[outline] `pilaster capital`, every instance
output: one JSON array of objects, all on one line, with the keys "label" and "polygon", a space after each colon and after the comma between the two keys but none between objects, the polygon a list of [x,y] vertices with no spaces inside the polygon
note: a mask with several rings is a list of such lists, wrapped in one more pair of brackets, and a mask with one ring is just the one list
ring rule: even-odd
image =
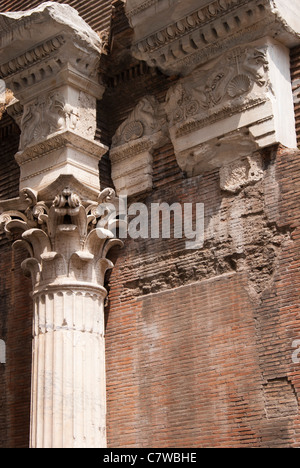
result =
[{"label": "pilaster capital", "polygon": [[164,106],[157,101],[154,96],[147,95],[141,100],[123,123],[118,129],[113,138],[110,156],[112,167],[112,176],[116,189],[118,193],[125,193],[129,196],[145,192],[152,189],[152,151],[162,145],[168,136],[166,116]]},{"label": "pilaster capital", "polygon": [[101,98],[105,88],[100,82],[98,67],[101,55],[106,50],[99,35],[90,28],[71,6],[51,2],[47,2],[32,10],[16,13],[0,13],[0,75],[14,94],[15,98],[7,110],[21,128],[20,144],[16,159],[21,168],[20,189],[28,187],[40,192],[56,181],[60,174],[74,175],[81,184],[83,192],[87,187],[94,200],[100,188],[99,181],[99,161],[108,148],[95,140],[96,128],[96,101]]}]

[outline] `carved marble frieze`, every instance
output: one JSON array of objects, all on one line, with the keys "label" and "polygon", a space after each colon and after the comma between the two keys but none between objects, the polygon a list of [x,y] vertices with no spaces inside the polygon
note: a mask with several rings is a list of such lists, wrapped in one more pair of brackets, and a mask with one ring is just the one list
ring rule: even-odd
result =
[{"label": "carved marble frieze", "polygon": [[107,204],[115,206],[117,214],[118,204],[114,190],[106,189],[98,194],[98,201],[83,200],[72,188],[72,178],[68,178],[70,185],[61,190],[52,200],[42,200],[38,193],[28,188],[22,190],[19,198],[0,202],[0,231],[4,231],[9,237],[18,232],[21,237],[15,241],[14,247],[22,247],[28,252],[29,258],[21,265],[26,273],[31,274],[34,290],[44,289],[46,285],[58,285],[62,288],[68,283],[79,282],[83,289],[86,282],[102,288],[104,283],[104,275],[107,268],[113,268],[111,262],[105,259],[107,252],[114,245],[122,245],[121,241],[117,240],[109,227],[113,221],[107,215],[106,208]]},{"label": "carved marble frieze", "polygon": [[18,101],[12,103],[8,111],[19,123],[21,131],[19,149],[15,157],[21,169],[20,187],[23,188],[29,185],[36,190],[41,190],[54,181],[61,174],[72,174],[85,185],[96,191],[99,189],[99,171],[98,167],[99,161],[108,148],[95,140],[96,124],[96,104],[95,99],[82,91],[74,90],[70,94],[66,88],[39,95],[22,107]]},{"label": "carved marble frieze", "polygon": [[170,135],[180,167],[190,176],[222,166],[259,149],[279,143],[292,148],[296,147],[295,123],[289,71],[289,50],[271,39],[267,39],[231,49],[219,59],[197,68],[190,76],[182,79],[168,91],[166,102],[166,110],[168,118]]},{"label": "carved marble frieze", "polygon": [[181,81],[169,91],[167,98],[167,114],[171,126],[177,126],[177,136],[189,131],[189,127],[194,125],[190,122],[191,118],[195,126],[201,126],[201,122],[206,125],[217,120],[219,112],[221,120],[226,112],[240,112],[243,108],[254,106],[265,99],[264,94],[268,85],[268,75],[267,47],[250,47],[239,47],[232,50],[216,62],[197,69],[190,78]]},{"label": "carved marble frieze", "polygon": [[61,94],[53,92],[48,95],[42,95],[25,107],[21,123],[21,129],[20,150],[22,151],[28,146],[44,140],[49,136],[60,131],[68,130],[75,130],[79,119],[78,110],[73,108],[67,104],[64,98]]}]

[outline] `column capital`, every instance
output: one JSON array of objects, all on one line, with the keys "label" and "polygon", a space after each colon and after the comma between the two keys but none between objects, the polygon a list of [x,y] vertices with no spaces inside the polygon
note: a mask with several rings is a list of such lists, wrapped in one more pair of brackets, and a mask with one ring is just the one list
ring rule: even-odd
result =
[{"label": "column capital", "polygon": [[29,258],[23,262],[22,267],[26,275],[31,276],[33,284],[33,294],[53,290],[86,289],[106,295],[103,287],[105,272],[113,266],[112,262],[106,258],[108,252],[114,245],[123,245],[109,228],[118,222],[108,210],[113,206],[118,213],[118,201],[112,189],[106,189],[99,194],[97,202],[81,199],[71,185],[61,191],[51,200],[42,200],[38,193],[28,188],[22,190],[19,198],[0,202],[0,209],[5,210],[0,216],[0,229],[4,231],[10,236],[16,233],[20,236],[13,244],[14,248],[23,247],[29,254]]}]

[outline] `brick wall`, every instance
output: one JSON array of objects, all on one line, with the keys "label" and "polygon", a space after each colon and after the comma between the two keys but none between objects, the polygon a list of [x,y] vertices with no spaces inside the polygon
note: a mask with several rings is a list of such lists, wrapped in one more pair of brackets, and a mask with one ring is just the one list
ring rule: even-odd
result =
[{"label": "brick wall", "polygon": [[[149,206],[154,202],[205,203],[205,245],[200,251],[185,251],[184,242],[174,239],[169,241],[127,240],[107,283],[110,293],[106,316],[108,419],[108,439],[111,447],[300,447],[299,419],[300,365],[292,360],[296,340],[300,340],[299,291],[300,252],[299,245],[300,152],[275,147],[262,153],[264,161],[264,177],[262,181],[233,195],[221,191],[217,172],[186,180],[177,165],[172,146],[167,145],[154,153],[153,192],[142,200]],[[176,77],[166,79],[151,72],[153,78],[148,80],[147,71],[143,74],[144,87],[137,85],[137,78],[129,83],[115,80],[115,88],[110,91],[110,103],[116,97],[114,123],[123,120],[138,100],[141,89],[162,99],[167,88]],[[299,137],[299,60],[300,48],[291,50],[291,66],[297,133]]]},{"label": "brick wall", "polygon": [[[6,363],[0,364],[0,447],[24,448],[28,447],[29,435],[29,420],[31,365],[32,301],[29,295],[31,287],[31,281],[25,278],[19,266],[26,257],[22,251],[13,251],[10,243],[3,234],[0,238],[0,338],[6,343]],[[0,198],[10,198],[18,196],[19,188],[19,169],[14,159],[14,155],[18,149],[19,130],[6,114],[0,122],[0,147],[1,161]]]},{"label": "brick wall", "polygon": [[[145,201],[149,207],[151,202],[204,202],[206,209],[206,240],[203,250],[186,252],[181,240],[126,240],[124,249],[120,251],[116,267],[109,278],[110,300],[106,315],[108,414],[109,447],[296,447],[300,445],[299,420],[299,365],[292,363],[293,341],[300,338],[299,294],[298,279],[300,262],[299,235],[299,193],[295,189],[298,185],[300,173],[299,153],[276,149],[265,153],[265,176],[263,181],[232,196],[220,191],[217,172],[188,180],[177,178],[156,189]],[[237,236],[243,235],[242,249],[237,250],[233,233],[227,229],[235,212],[234,224],[243,228]],[[172,152],[165,147],[161,155]],[[211,222],[215,231],[210,234]]]}]

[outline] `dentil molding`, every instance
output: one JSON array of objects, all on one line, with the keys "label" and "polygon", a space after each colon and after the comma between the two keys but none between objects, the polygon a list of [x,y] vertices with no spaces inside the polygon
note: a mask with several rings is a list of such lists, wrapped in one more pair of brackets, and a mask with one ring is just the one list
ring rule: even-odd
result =
[{"label": "dentil molding", "polygon": [[126,0],[126,12],[134,32],[133,54],[137,58],[145,61],[151,66],[158,66],[164,73],[188,75],[194,68],[219,55],[225,50],[241,42],[251,42],[266,35],[275,38],[290,48],[298,43],[300,30],[299,21],[300,6],[297,0],[286,1],[282,0],[189,0],[182,2],[175,0]]}]

